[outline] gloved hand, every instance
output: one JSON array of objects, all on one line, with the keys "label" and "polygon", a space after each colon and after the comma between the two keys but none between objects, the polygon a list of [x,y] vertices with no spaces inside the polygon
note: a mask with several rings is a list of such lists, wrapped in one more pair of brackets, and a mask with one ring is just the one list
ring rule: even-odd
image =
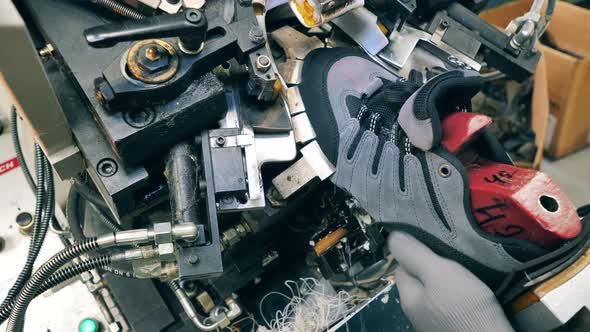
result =
[{"label": "gloved hand", "polygon": [[405,233],[393,232],[389,238],[389,248],[399,264],[396,270],[396,281],[400,295],[402,309],[413,325],[415,330],[419,332],[429,332],[433,331],[444,332],[505,332],[513,330],[497,300],[491,290],[473,274],[456,262],[439,256],[419,241]]}]

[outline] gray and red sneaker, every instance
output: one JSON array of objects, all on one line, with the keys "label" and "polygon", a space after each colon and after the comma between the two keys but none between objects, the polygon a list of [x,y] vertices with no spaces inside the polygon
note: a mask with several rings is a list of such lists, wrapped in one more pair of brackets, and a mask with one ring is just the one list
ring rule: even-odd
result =
[{"label": "gray and red sneaker", "polygon": [[[519,282],[521,273],[536,276],[543,274],[574,256],[587,244],[588,226],[576,237],[565,242],[559,248],[549,251],[525,240],[488,234],[480,228],[472,212],[470,201],[469,179],[466,168],[456,156],[440,144],[443,135],[441,119],[458,110],[469,110],[471,98],[481,89],[482,80],[477,72],[453,70],[433,77],[424,84],[422,75],[413,71],[407,80],[401,79],[369,59],[359,50],[334,48],[313,50],[305,59],[299,88],[307,114],[316,133],[318,143],[327,158],[337,169],[330,179],[335,185],[350,193],[373,218],[388,228],[406,232],[423,242],[440,255],[453,259],[464,265],[492,288],[506,290],[508,286]],[[487,160],[511,165],[510,159],[493,136],[485,132],[477,137],[478,153]]]}]

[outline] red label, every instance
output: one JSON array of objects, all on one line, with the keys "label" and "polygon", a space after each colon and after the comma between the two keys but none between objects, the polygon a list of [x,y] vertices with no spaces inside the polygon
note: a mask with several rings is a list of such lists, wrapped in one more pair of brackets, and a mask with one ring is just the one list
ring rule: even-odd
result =
[{"label": "red label", "polygon": [[16,157],[14,158],[13,158],[4,162],[0,163],[0,175],[1,175],[10,171],[20,166],[18,159]]}]

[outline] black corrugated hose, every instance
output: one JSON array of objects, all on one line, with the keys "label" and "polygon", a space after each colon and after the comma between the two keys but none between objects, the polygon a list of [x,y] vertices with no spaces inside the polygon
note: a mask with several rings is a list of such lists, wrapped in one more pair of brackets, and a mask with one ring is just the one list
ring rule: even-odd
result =
[{"label": "black corrugated hose", "polygon": [[27,282],[17,297],[13,308],[8,319],[7,332],[22,332],[24,325],[24,316],[29,304],[38,292],[45,281],[60,268],[75,258],[83,254],[91,251],[97,249],[99,245],[95,238],[90,238],[82,242],[63,249],[52,257],[39,268]]},{"label": "black corrugated hose", "polygon": [[[66,213],[69,229],[75,242],[80,242],[86,238],[83,233],[82,226],[83,218],[81,221],[80,216],[79,205],[84,198],[77,189],[76,191],[77,186],[72,186],[68,195],[66,207]],[[100,267],[105,271],[110,272],[116,275],[131,278],[137,278],[133,270],[122,266],[116,267],[109,265]],[[106,225],[111,230],[115,232],[123,230],[123,228],[105,216],[99,208],[96,208],[95,211],[98,215],[100,221]]]},{"label": "black corrugated hose", "polygon": [[35,189],[36,202],[35,207],[33,223],[33,230],[28,253],[22,270],[0,306],[0,312],[6,311],[8,304],[12,302],[32,274],[34,263],[37,258],[46,236],[50,221],[53,216],[55,201],[53,178],[50,165],[39,146],[35,143],[35,161],[36,175],[38,186],[36,186],[26,165],[18,137],[17,118],[16,110],[13,105],[11,117],[12,137],[19,162],[29,185]]},{"label": "black corrugated hose", "polygon": [[[73,265],[60,270],[55,273],[44,282],[35,295],[35,298],[48,290],[62,283],[83,273],[94,269],[108,266],[111,262],[112,255],[104,255],[92,258],[85,261]],[[15,304],[15,300],[12,300],[4,309],[0,310],[0,324],[8,318]]]},{"label": "black corrugated hose", "polygon": [[35,297],[56,286],[62,283],[83,273],[90,271],[94,269],[103,267],[108,266],[111,262],[112,256],[109,254],[107,254],[88,259],[88,260],[78,263],[57,271],[42,284],[37,293]]}]

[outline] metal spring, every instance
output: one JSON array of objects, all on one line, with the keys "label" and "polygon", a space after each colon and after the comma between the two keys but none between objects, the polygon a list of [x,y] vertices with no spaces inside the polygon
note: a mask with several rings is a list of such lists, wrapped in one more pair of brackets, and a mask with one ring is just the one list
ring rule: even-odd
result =
[{"label": "metal spring", "polygon": [[62,266],[84,253],[94,250],[99,246],[95,238],[91,238],[71,247],[66,248],[56,254],[40,267],[26,284],[20,293],[10,314],[7,326],[7,332],[19,332],[23,330],[25,313],[28,306],[45,280],[46,280]]},{"label": "metal spring", "polygon": [[90,2],[107,9],[122,16],[124,16],[132,19],[139,20],[147,17],[136,10],[114,0],[90,0]]}]

